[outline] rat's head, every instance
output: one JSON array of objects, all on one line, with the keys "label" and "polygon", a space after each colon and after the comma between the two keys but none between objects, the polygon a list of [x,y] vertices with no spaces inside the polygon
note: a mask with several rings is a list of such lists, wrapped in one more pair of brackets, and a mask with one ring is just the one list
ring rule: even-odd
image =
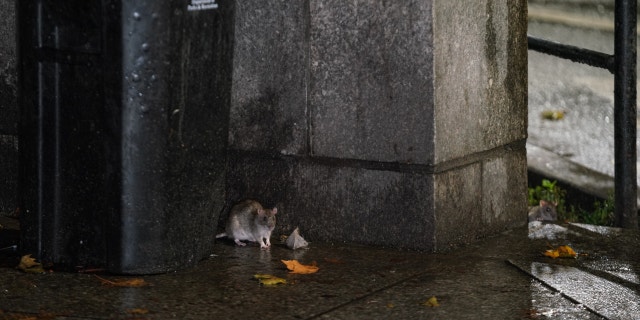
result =
[{"label": "rat's head", "polygon": [[557,213],[556,209],[557,205],[557,202],[551,202],[543,200],[541,200],[540,203],[541,216],[540,219],[545,220],[557,220]]},{"label": "rat's head", "polygon": [[276,220],[276,214],[278,210],[274,207],[273,209],[262,209],[258,211],[258,215],[257,219],[259,224],[262,225],[266,226],[270,229],[274,229],[275,228]]}]

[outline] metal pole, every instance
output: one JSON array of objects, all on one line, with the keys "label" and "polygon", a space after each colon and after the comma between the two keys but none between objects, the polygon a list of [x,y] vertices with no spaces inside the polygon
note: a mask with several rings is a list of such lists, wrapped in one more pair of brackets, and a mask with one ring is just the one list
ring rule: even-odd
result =
[{"label": "metal pole", "polygon": [[620,227],[638,229],[637,199],[637,187],[636,124],[636,59],[637,53],[636,44],[637,0],[615,0],[615,46],[614,53],[615,57],[614,104],[615,187],[615,226]]}]

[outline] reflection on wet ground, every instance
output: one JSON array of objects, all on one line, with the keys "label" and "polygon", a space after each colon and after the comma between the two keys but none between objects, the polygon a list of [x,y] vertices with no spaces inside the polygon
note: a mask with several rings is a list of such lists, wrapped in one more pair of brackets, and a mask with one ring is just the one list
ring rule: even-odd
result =
[{"label": "reflection on wet ground", "polygon": [[[197,267],[177,272],[141,277],[150,285],[141,287],[121,287],[105,286],[94,274],[54,272],[43,274],[27,274],[14,269],[19,257],[0,252],[0,316],[11,317],[45,314],[53,317],[77,319],[124,318],[204,318],[221,317],[235,319],[255,318],[312,319],[431,318],[435,319],[520,318],[525,319],[543,317],[568,319],[631,318],[640,315],[638,274],[640,270],[640,234],[634,231],[574,224],[553,224],[533,223],[529,226],[509,231],[500,235],[444,253],[424,253],[346,244],[310,243],[310,248],[293,251],[276,242],[268,252],[256,246],[237,247],[227,241],[214,244],[215,255],[199,263]],[[290,274],[280,260],[293,260],[308,264],[316,263],[320,270],[313,274]],[[572,259],[554,259],[541,255],[545,250],[560,245],[570,245],[579,255]],[[258,274],[269,274],[286,279],[287,283],[271,287],[261,286],[252,276]],[[430,297],[436,297],[440,305],[435,308],[424,304]],[[114,281],[131,278],[99,273],[104,278]]]}]

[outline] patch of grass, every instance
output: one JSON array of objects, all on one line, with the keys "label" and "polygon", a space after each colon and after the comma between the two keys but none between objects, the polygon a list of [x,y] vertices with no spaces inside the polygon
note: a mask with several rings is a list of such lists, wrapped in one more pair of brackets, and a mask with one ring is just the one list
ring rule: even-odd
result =
[{"label": "patch of grass", "polygon": [[590,224],[606,226],[613,226],[614,222],[614,206],[615,202],[612,194],[610,194],[606,200],[602,201],[594,201],[594,210],[592,213],[582,209],[579,209],[577,214],[578,218],[577,221],[580,222]]},{"label": "patch of grass", "polygon": [[529,206],[535,206],[539,205],[540,200],[557,203],[556,209],[559,221],[577,222],[597,225],[612,226],[614,221],[614,199],[612,193],[605,201],[595,201],[593,213],[578,207],[571,205],[567,211],[566,200],[566,191],[558,186],[556,181],[551,181],[543,178],[542,184],[533,188],[528,188],[528,200]]}]

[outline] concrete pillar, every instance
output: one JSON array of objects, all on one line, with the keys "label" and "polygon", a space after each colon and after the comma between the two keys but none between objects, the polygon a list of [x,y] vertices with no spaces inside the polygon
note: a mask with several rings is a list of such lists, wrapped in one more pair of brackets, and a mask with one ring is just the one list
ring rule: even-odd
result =
[{"label": "concrete pillar", "polygon": [[232,201],[243,198],[257,198],[268,206],[279,205],[279,222],[275,234],[288,233],[297,225],[309,241],[339,241],[427,250],[439,250],[526,223],[526,104],[527,82],[526,1],[456,1],[280,0],[276,1],[235,1],[235,41],[229,141],[230,157],[228,180],[228,199]]}]

